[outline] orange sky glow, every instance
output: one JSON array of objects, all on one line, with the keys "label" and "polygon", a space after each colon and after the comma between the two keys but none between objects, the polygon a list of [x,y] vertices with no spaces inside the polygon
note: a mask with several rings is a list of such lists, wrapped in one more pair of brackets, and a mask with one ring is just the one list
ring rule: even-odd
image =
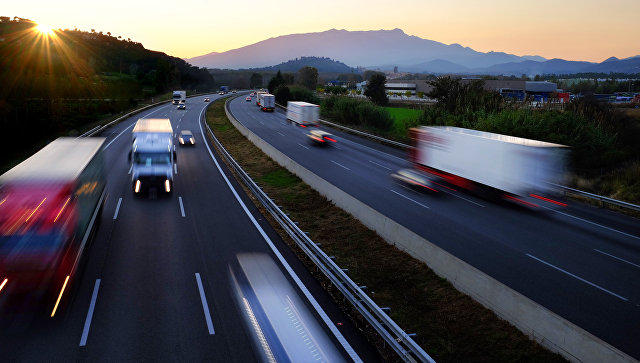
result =
[{"label": "orange sky glow", "polygon": [[483,52],[498,51],[519,55],[538,55],[548,58],[600,62],[612,56],[623,58],[640,55],[640,29],[637,25],[637,19],[640,14],[640,0],[612,0],[608,1],[582,0],[520,2],[497,0],[475,1],[471,0],[439,1],[410,0],[396,3],[387,1],[371,0],[305,2],[303,6],[299,1],[274,0],[259,13],[250,2],[214,2],[202,0],[182,1],[178,9],[172,1],[122,1],[94,2],[65,0],[56,2],[36,0],[28,2],[14,2],[3,5],[2,16],[26,18],[57,29],[74,28],[89,31],[93,29],[139,42],[149,49],[161,51],[173,56],[186,58],[243,47],[269,38],[288,34],[326,31],[333,28],[351,30],[374,30],[400,28],[408,34],[448,44],[457,43]]}]

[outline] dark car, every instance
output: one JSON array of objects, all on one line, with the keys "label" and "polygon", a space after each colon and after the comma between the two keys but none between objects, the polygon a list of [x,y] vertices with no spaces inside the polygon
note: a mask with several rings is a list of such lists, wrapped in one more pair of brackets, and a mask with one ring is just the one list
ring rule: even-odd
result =
[{"label": "dark car", "polygon": [[249,96],[248,95],[245,99],[246,102],[251,102],[252,98]]},{"label": "dark car", "polygon": [[179,139],[179,143],[182,145],[195,145],[195,139],[191,131],[189,130],[183,130],[180,132]]},{"label": "dark car", "polygon": [[179,104],[177,107],[178,110],[186,110],[186,105],[184,104]]},{"label": "dark car", "polygon": [[210,98],[209,97],[205,97],[207,98],[204,98],[204,102],[210,102]]}]

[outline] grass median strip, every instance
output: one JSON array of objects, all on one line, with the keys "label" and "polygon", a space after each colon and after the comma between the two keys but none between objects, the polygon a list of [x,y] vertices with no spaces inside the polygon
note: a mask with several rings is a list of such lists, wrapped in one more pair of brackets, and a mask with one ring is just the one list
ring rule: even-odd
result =
[{"label": "grass median strip", "polygon": [[[336,262],[340,267],[348,269],[349,276],[358,284],[367,286],[367,292],[378,305],[391,307],[390,315],[407,333],[417,333],[415,339],[437,362],[547,362],[564,361],[561,356],[549,352],[492,312],[458,291],[448,282],[434,273],[425,265],[389,244],[350,215],[337,207],[264,154],[231,125],[224,112],[224,100],[213,102],[206,113],[207,121],[217,137],[240,165],[289,216],[320,245],[327,254],[336,256]],[[385,348],[374,332],[366,327],[364,320],[344,302],[340,295],[320,273],[316,273],[317,277],[335,299],[378,346],[383,356],[390,361],[398,360],[392,352]],[[274,226],[297,254],[314,271],[312,264],[273,221]]]}]

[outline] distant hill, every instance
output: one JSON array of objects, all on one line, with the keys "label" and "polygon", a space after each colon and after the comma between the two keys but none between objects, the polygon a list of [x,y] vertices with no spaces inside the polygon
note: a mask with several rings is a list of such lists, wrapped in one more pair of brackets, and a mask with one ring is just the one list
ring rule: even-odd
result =
[{"label": "distant hill", "polygon": [[352,31],[332,29],[322,32],[286,35],[268,39],[241,48],[219,53],[210,53],[202,56],[186,59],[191,63],[202,67],[235,69],[263,67],[284,62],[304,55],[309,56],[329,57],[353,66],[376,67],[382,65],[397,66],[406,71],[405,67],[440,59],[468,68],[487,67],[501,63],[525,61],[532,57],[525,58],[501,52],[492,52],[484,53],[456,44],[447,45],[442,43],[405,34],[401,29],[366,31]]},{"label": "distant hill", "polygon": [[301,57],[272,66],[259,68],[255,68],[249,69],[255,71],[277,71],[279,70],[283,72],[296,72],[301,68],[307,66],[316,68],[320,72],[349,73],[355,71],[355,69],[350,67],[343,63],[326,57]]},{"label": "distant hill", "polygon": [[218,53],[211,53],[186,60],[201,67],[235,69],[268,67],[273,64],[287,63],[288,59],[296,59],[301,56],[329,57],[354,67],[364,67],[369,69],[392,70],[396,67],[402,72],[427,73],[487,74],[504,75],[568,74],[584,72],[601,72],[638,73],[639,69],[640,57],[621,59],[613,57],[601,63],[548,59],[535,55],[519,56],[502,52],[493,51],[484,53],[456,44],[448,45],[431,40],[405,34],[401,29],[366,31],[352,31],[331,29],[323,32],[285,35],[268,39],[240,48]]}]

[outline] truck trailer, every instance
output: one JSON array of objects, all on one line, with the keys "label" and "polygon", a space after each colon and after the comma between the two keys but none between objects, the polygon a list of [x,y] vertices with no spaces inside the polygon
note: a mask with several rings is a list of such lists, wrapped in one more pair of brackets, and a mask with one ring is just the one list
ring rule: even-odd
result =
[{"label": "truck trailer", "polygon": [[257,99],[258,97],[258,104],[261,110],[264,111],[274,111],[275,107],[275,96],[271,94],[265,93],[259,93]]},{"label": "truck trailer", "polygon": [[83,252],[98,224],[105,195],[105,179],[103,155],[101,149],[105,138],[58,138],[32,156],[0,176],[0,302],[10,301],[9,297],[24,296],[28,295],[46,308],[51,317],[55,315],[64,294],[75,279]]},{"label": "truck trailer", "polygon": [[417,169],[428,173],[432,176],[464,189],[496,195],[508,200],[518,202],[529,207],[550,207],[567,206],[558,200],[560,193],[557,186],[564,183],[567,147],[563,145],[455,127],[421,127],[410,130],[410,134],[413,144],[409,156],[410,160]]},{"label": "truck trailer", "polygon": [[287,110],[286,117],[287,119],[300,125],[317,125],[319,118],[319,106],[311,103],[294,101],[287,102]]},{"label": "truck trailer", "polygon": [[129,154],[131,163],[132,189],[135,194],[140,194],[144,191],[159,190],[168,194],[172,192],[173,188],[174,177],[175,147],[173,143],[173,130],[169,119],[139,119],[133,129],[132,134],[132,148]]},{"label": "truck trailer", "polygon": [[182,104],[186,103],[186,91],[182,91],[180,90],[178,91],[173,91],[172,104],[176,105],[178,104]]}]

